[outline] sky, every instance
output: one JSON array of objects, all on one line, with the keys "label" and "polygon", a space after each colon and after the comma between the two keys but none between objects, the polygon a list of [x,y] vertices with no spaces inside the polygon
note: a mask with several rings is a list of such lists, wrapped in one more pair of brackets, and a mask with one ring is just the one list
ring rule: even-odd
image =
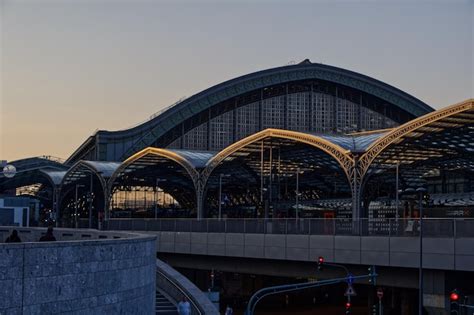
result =
[{"label": "sky", "polygon": [[125,129],[149,118],[152,114],[184,97],[188,97],[211,86],[247,73],[288,64],[308,58],[312,61],[337,66],[365,74],[400,88],[438,109],[474,96],[474,0],[400,1],[274,1],[266,0],[242,1],[200,1],[42,0],[0,0],[0,159],[11,160],[41,155],[49,155],[66,158],[97,129],[106,130]]}]

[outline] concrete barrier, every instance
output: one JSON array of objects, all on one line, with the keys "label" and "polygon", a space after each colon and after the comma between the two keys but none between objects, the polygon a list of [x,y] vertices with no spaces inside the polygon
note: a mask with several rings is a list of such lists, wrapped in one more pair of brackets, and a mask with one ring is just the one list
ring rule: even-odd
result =
[{"label": "concrete barrier", "polygon": [[[155,310],[156,270],[155,262],[156,258],[155,237],[132,233],[89,230],[57,229],[54,232],[57,242],[35,242],[47,230],[40,228],[16,228],[23,243],[0,243],[0,314],[36,314],[57,313],[84,314],[109,314],[113,313],[134,314],[153,314]],[[0,236],[3,242],[10,233],[13,227],[0,227]]]}]

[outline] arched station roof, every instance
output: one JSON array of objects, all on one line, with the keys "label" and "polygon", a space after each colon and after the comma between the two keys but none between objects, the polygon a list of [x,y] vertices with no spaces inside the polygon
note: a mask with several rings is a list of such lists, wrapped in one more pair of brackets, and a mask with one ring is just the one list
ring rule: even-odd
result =
[{"label": "arched station roof", "polygon": [[37,157],[33,157],[14,161],[8,163],[16,167],[17,172],[13,178],[7,178],[2,174],[0,174],[0,191],[41,183],[46,184],[56,184],[56,180],[49,176],[49,172],[54,172],[61,173],[67,171],[67,166],[65,166],[59,158],[48,156],[41,156]]},{"label": "arched station roof", "polygon": [[172,161],[181,167],[191,179],[194,185],[197,185],[199,175],[198,170],[204,167],[209,160],[215,155],[211,152],[196,151],[176,150],[148,147],[133,155],[123,162],[116,170],[110,179],[111,186],[117,178],[125,175],[128,173],[154,165],[159,165],[159,161]]},{"label": "arched station roof", "polygon": [[159,187],[167,193],[171,194],[181,205],[187,205],[193,208],[196,203],[196,190],[199,180],[199,171],[214,154],[210,152],[176,150],[172,150],[149,147],[135,154],[122,163],[110,178],[108,187],[110,197],[115,192],[116,188],[127,190],[127,186]]},{"label": "arched station roof", "polygon": [[115,171],[120,165],[120,163],[114,162],[90,161],[81,160],[73,165],[67,172],[64,176],[62,180],[61,185],[63,187],[77,181],[85,178],[93,174],[98,178],[101,184],[103,191],[105,192],[107,188],[107,183],[108,179],[112,176]]},{"label": "arched station roof", "polygon": [[118,131],[98,131],[93,137],[89,137],[73,154],[68,160],[68,163],[80,159],[95,146],[98,138],[103,142],[119,140],[133,143],[125,152],[122,157],[123,160],[144,148],[151,146],[161,137],[178,125],[198,114],[224,101],[252,91],[286,83],[305,80],[320,80],[349,87],[376,97],[415,117],[431,112],[432,108],[418,99],[392,86],[365,75],[355,72],[332,66],[314,63],[306,60],[298,64],[274,68],[256,72],[235,78],[209,88],[169,107],[165,110],[155,115],[152,119],[132,128]]},{"label": "arched station roof", "polygon": [[212,159],[209,160],[205,168],[202,172],[202,184],[205,185],[212,172],[222,163],[226,160],[232,159],[236,156],[248,155],[252,153],[259,152],[259,144],[266,139],[281,139],[311,146],[324,153],[323,156],[329,156],[329,161],[322,158],[317,161],[315,160],[310,162],[316,164],[329,162],[340,166],[348,178],[350,177],[350,170],[353,166],[354,162],[351,151],[327,140],[318,136],[306,133],[276,129],[265,129],[241,140],[231,145],[215,155]]},{"label": "arched station roof", "polygon": [[429,164],[430,168],[441,167],[450,169],[463,168],[474,170],[474,99],[470,99],[463,102],[455,104],[420,117],[392,130],[379,138],[367,148],[366,152],[360,159],[360,168],[361,174],[365,174],[370,168],[390,168],[397,164],[402,165],[409,165],[412,172],[424,173],[429,170],[419,166]]}]

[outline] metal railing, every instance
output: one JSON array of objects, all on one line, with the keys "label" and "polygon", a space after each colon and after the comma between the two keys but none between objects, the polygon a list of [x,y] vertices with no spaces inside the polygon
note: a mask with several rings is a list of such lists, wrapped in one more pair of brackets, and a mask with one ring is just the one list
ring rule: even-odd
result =
[{"label": "metal railing", "polygon": [[[349,235],[372,236],[391,236],[395,237],[408,236],[419,236],[419,219],[397,219],[393,218],[361,219],[354,220],[334,218],[332,219],[215,219],[111,219],[106,222],[105,228],[111,230],[159,231],[182,232],[229,233],[274,234],[321,235]],[[462,218],[424,218],[423,223],[423,236],[428,237],[446,237],[457,238],[474,237],[474,219]]]},{"label": "metal railing", "polygon": [[203,292],[198,289],[192,282],[170,266],[157,258],[156,263],[156,280],[157,288],[164,291],[171,298],[177,303],[184,297],[191,303],[191,315],[219,315],[218,311],[212,303]]}]

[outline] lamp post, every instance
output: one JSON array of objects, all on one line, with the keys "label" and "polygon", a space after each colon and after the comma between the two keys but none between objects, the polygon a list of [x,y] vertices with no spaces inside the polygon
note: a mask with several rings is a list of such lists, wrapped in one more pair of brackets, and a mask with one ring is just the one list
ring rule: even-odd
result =
[{"label": "lamp post", "polygon": [[423,315],[423,207],[422,202],[423,196],[426,191],[426,189],[422,187],[420,187],[416,189],[416,191],[419,195],[419,227],[420,231],[419,238],[419,245],[420,249],[419,256],[419,315]]},{"label": "lamp post", "polygon": [[80,187],[84,187],[84,185],[80,184],[76,184],[75,187],[75,211],[74,215],[75,225],[76,230],[78,227],[78,188]]},{"label": "lamp post", "polygon": [[94,173],[90,172],[90,189],[88,198],[89,204],[89,229],[91,228],[92,224],[92,208],[93,184],[93,174]]},{"label": "lamp post", "polygon": [[400,217],[399,212],[399,163],[397,160],[396,169],[396,204],[396,219],[398,219]]},{"label": "lamp post", "polygon": [[161,179],[157,178],[155,183],[154,196],[155,201],[154,202],[154,218],[157,219],[157,196],[156,196],[159,183],[161,182],[165,182],[167,180],[165,179]]},{"label": "lamp post", "polygon": [[16,174],[16,167],[10,164],[6,164],[6,161],[0,161],[3,166],[1,174],[7,178],[13,178]]},{"label": "lamp post", "polygon": [[227,174],[220,173],[219,176],[219,196],[218,215],[218,219],[221,220],[222,216],[222,178],[224,177],[228,177],[231,175]]},{"label": "lamp post", "polygon": [[296,173],[296,204],[295,217],[297,222],[299,218],[299,198],[300,194],[299,189],[299,176],[300,172],[301,174],[304,172],[301,172],[299,167],[298,166]]}]

